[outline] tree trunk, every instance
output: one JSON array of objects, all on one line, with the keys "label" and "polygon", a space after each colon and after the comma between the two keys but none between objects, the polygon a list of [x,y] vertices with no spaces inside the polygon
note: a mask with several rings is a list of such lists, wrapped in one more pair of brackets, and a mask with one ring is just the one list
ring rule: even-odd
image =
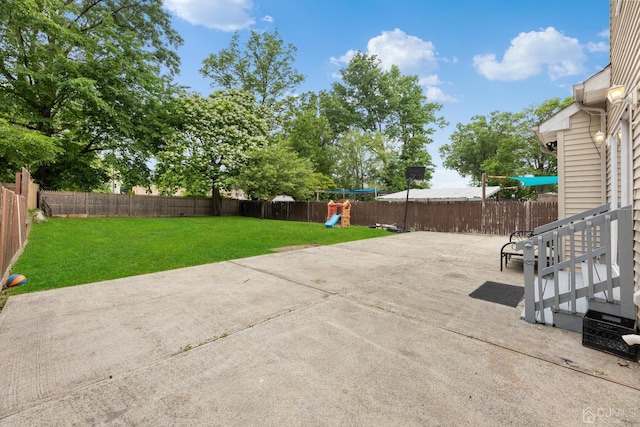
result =
[{"label": "tree trunk", "polygon": [[220,192],[214,182],[212,186],[212,200],[213,210],[212,215],[215,216],[221,216],[221,201]]}]

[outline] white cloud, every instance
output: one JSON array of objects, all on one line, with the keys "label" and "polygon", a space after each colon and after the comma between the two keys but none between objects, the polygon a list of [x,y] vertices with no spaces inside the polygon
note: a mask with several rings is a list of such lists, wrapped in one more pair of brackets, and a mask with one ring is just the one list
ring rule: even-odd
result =
[{"label": "white cloud", "polygon": [[164,4],[166,8],[176,15],[194,25],[202,25],[209,28],[230,32],[249,27],[255,23],[255,19],[251,15],[253,4],[253,0],[164,0]]},{"label": "white cloud", "polygon": [[587,49],[591,52],[609,52],[609,47],[610,31],[611,30],[607,29],[602,31],[597,35],[601,38],[606,39],[606,41],[595,42],[591,42],[587,43]]},{"label": "white cloud", "polygon": [[[399,29],[391,31],[384,31],[378,36],[371,38],[367,44],[367,54],[376,56],[380,61],[382,68],[388,70],[392,65],[396,65],[406,74],[416,74],[427,69],[432,70],[438,67],[438,61],[433,43],[429,41],[425,41],[415,36],[408,35]],[[350,49],[343,56],[330,58],[331,63],[338,65],[348,64],[351,59],[355,56],[357,50]]]},{"label": "white cloud", "polygon": [[609,44],[605,42],[601,41],[601,42],[594,43],[596,42],[591,42],[587,43],[587,49],[591,52],[608,52],[609,48]]},{"label": "white cloud", "polygon": [[511,81],[520,80],[539,74],[545,69],[551,79],[577,74],[583,71],[586,58],[582,47],[577,39],[565,36],[552,27],[543,30],[521,33],[512,40],[501,61],[496,61],[496,55],[492,53],[474,56],[474,65],[480,74],[491,80]]},{"label": "white cloud", "polygon": [[273,17],[269,15],[265,15],[261,20],[261,21],[266,22],[272,23],[274,22],[274,18]]},{"label": "white cloud", "polygon": [[[425,41],[415,36],[408,35],[398,28],[391,31],[384,31],[379,35],[370,39],[367,44],[367,54],[376,56],[379,60],[383,69],[388,70],[394,65],[398,66],[402,73],[408,75],[417,75],[421,86],[425,87],[428,99],[432,101],[458,102],[456,99],[446,94],[436,86],[442,84],[437,74],[432,74],[433,70],[437,68],[439,61],[456,63],[458,59],[454,58],[450,60],[438,58],[436,52],[434,44],[429,41]],[[339,57],[331,57],[330,62],[337,66],[343,66],[349,63],[358,51],[352,49]],[[339,73],[332,73],[333,77],[340,78]]]},{"label": "white cloud", "polygon": [[397,66],[406,73],[425,69],[433,69],[437,68],[437,62],[435,48],[432,42],[423,40],[415,36],[411,36],[396,28],[392,31],[383,31],[380,35],[370,39],[367,45],[368,53],[376,55],[380,59],[382,67],[388,70],[393,65]]},{"label": "white cloud", "polygon": [[437,74],[433,74],[435,75],[429,75],[420,77],[419,80],[419,84],[422,86],[433,86],[437,85],[442,84]]},{"label": "white cloud", "polygon": [[354,50],[350,50],[346,52],[346,53],[339,57],[332,57],[330,58],[330,62],[335,65],[340,66],[344,64],[348,64],[358,51]]},{"label": "white cloud", "polygon": [[440,88],[433,86],[426,86],[426,94],[428,101],[454,102],[458,102],[457,99],[443,92]]}]

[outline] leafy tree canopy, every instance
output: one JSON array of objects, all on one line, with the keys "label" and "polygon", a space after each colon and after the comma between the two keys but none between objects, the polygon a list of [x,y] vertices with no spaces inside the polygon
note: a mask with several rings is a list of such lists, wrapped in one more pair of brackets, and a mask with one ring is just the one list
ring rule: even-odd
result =
[{"label": "leafy tree canopy", "polygon": [[337,155],[335,148],[336,136],[327,117],[323,113],[321,109],[321,98],[326,96],[326,92],[314,93],[310,92],[288,100],[287,115],[283,119],[278,138],[287,140],[292,149],[297,152],[300,157],[310,160],[314,171],[330,177],[333,173]]},{"label": "leafy tree canopy", "polygon": [[355,130],[362,133],[379,134],[375,138],[383,137],[382,146],[374,150],[379,160],[376,167],[383,168],[378,174],[382,184],[392,191],[397,188],[404,179],[404,170],[409,166],[424,166],[427,171],[425,178],[429,182],[434,166],[426,147],[432,142],[432,135],[436,129],[446,126],[446,121],[435,114],[443,107],[440,103],[428,102],[419,83],[417,76],[406,76],[401,74],[398,66],[393,66],[387,71],[383,70],[379,61],[375,55],[357,53],[341,72],[342,81],[333,84],[331,92],[321,100],[323,110],[336,135],[342,135]]},{"label": "leafy tree canopy", "polygon": [[160,187],[171,192],[184,187],[191,194],[206,194],[211,191],[217,202],[220,188],[228,187],[230,178],[236,177],[247,161],[252,150],[265,144],[269,128],[264,109],[257,106],[252,94],[239,90],[217,91],[207,97],[196,95],[183,95],[177,101],[176,113],[179,118],[175,124],[175,131],[158,157],[159,162],[156,168],[156,181]]},{"label": "leafy tree canopy", "polygon": [[[450,138],[451,142],[440,148],[444,166],[457,171],[460,175],[470,178],[475,185],[480,185],[483,172],[490,176],[509,176],[529,174],[536,175],[557,175],[557,157],[542,152],[531,128],[543,122],[571,103],[571,97],[563,100],[555,98],[545,101],[541,105],[529,107],[518,113],[492,112],[489,117],[480,115],[474,116],[468,124],[458,123]],[[513,181],[493,178],[488,181],[490,185],[504,185],[511,186],[519,184]],[[517,196],[526,196],[522,190]]]},{"label": "leafy tree canopy", "polygon": [[258,149],[254,149],[250,154],[250,160],[240,173],[236,184],[248,193],[252,198],[265,200],[272,196],[281,194],[288,195],[297,200],[306,200],[314,194],[314,175],[310,160],[298,156],[296,152],[282,142]]},{"label": "leafy tree canopy", "polygon": [[0,4],[0,116],[8,122],[50,137],[58,138],[59,156],[45,164],[36,164],[32,175],[45,188],[85,187],[93,185],[88,179],[98,171],[99,154],[105,150],[122,154],[126,151],[147,154],[153,152],[160,142],[159,136],[163,134],[163,123],[158,119],[171,91],[169,79],[177,70],[180,61],[173,49],[181,43],[180,37],[171,27],[169,14],[165,11],[161,0],[3,0]]},{"label": "leafy tree canopy", "polygon": [[4,119],[0,119],[0,182],[13,182],[15,178],[15,173],[25,167],[32,170],[41,165],[53,162],[56,157],[60,152],[60,148],[56,144],[55,139],[17,125],[11,124]]},{"label": "leafy tree canopy", "polygon": [[293,44],[285,44],[277,31],[271,32],[261,32],[251,31],[250,36],[245,45],[241,47],[240,36],[238,32],[234,33],[228,48],[220,50],[217,54],[211,54],[203,62],[203,66],[200,71],[203,75],[212,79],[211,87],[218,89],[241,89],[248,92],[253,93],[258,103],[275,109],[278,102],[282,101],[285,96],[295,90],[305,79],[293,66],[297,49]]}]

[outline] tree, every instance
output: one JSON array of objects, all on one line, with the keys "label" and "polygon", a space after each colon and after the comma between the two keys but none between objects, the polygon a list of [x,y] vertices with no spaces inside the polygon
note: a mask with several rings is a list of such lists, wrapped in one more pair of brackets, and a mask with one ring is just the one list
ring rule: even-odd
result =
[{"label": "tree", "polygon": [[[458,123],[455,130],[450,137],[451,143],[441,146],[440,152],[444,159],[443,166],[455,170],[464,177],[470,177],[475,185],[480,183],[482,174],[498,175],[511,174],[515,172],[517,158],[514,150],[517,142],[514,134],[517,117],[510,113],[492,112],[489,118],[481,115],[472,117],[471,123],[467,124]],[[499,147],[503,148],[498,156]]]},{"label": "tree", "polygon": [[0,119],[0,182],[14,182],[16,171],[20,171],[22,167],[32,170],[40,166],[54,161],[60,151],[54,138],[48,137],[38,132],[27,129],[23,127],[11,124],[4,119]]},{"label": "tree", "polygon": [[241,171],[237,180],[237,185],[248,193],[252,198],[266,200],[271,196],[281,194],[288,195],[297,200],[307,200],[314,192],[314,175],[310,160],[298,157],[295,151],[282,142],[254,150],[250,154],[250,161]]},{"label": "tree", "polygon": [[410,165],[423,165],[428,168],[432,165],[430,156],[425,147],[433,141],[432,136],[436,129],[432,127],[443,128],[448,124],[443,117],[437,117],[435,113],[443,107],[440,103],[428,103],[421,87],[417,76],[401,76],[398,68],[394,66],[385,76],[391,89],[394,120],[388,126],[386,132],[391,138],[397,140],[400,144],[400,159]]},{"label": "tree", "polygon": [[[451,143],[441,146],[440,152],[444,160],[443,166],[455,170],[464,177],[470,177],[475,185],[480,185],[483,172],[490,176],[509,176],[525,174],[542,175],[553,175],[557,173],[557,164],[555,156],[542,153],[532,130],[533,126],[541,123],[572,102],[571,98],[562,100],[555,98],[544,102],[539,106],[532,106],[519,113],[493,111],[488,118],[481,115],[472,117],[472,121],[467,124],[458,123],[450,138]],[[518,182],[490,179],[489,183],[495,185],[517,185]],[[520,191],[519,197],[526,193]]]},{"label": "tree", "polygon": [[337,186],[332,178],[328,176],[318,172],[314,172],[314,183],[313,188],[317,190],[333,190],[337,188]]},{"label": "tree", "polygon": [[210,54],[203,62],[203,66],[200,71],[204,76],[212,79],[211,87],[218,89],[240,89],[254,94],[257,102],[261,105],[276,109],[276,104],[283,99],[285,95],[295,90],[304,80],[304,76],[297,71],[293,66],[297,49],[294,45],[284,43],[276,29],[273,33],[251,31],[250,37],[244,47],[240,47],[240,36],[238,32],[234,33],[228,48],[221,50],[216,54]]},{"label": "tree", "polygon": [[156,181],[160,187],[174,189],[185,187],[190,194],[206,194],[211,191],[214,202],[214,215],[220,215],[219,200],[219,189],[228,185],[230,178],[236,177],[249,158],[249,151],[264,145],[269,130],[264,110],[256,105],[252,94],[238,90],[217,91],[207,97],[185,95],[179,98],[177,111],[180,118],[174,134],[158,157]]},{"label": "tree", "polygon": [[427,170],[425,178],[428,183],[435,167],[427,150],[436,127],[446,126],[446,120],[435,115],[443,106],[437,103],[428,102],[419,83],[418,77],[402,75],[398,67],[394,65],[387,71],[383,70],[376,56],[357,53],[351,60],[346,68],[341,70],[342,81],[333,84],[331,93],[322,99],[323,110],[336,134],[341,135],[350,130],[357,130],[364,133],[379,133],[384,135],[384,145],[388,154],[384,155],[379,151],[385,172],[379,173],[388,189],[395,189],[404,179],[404,170],[409,166],[424,166]]},{"label": "tree", "polygon": [[44,188],[85,187],[107,176],[100,162],[100,154],[108,150],[123,159],[128,152],[148,154],[155,151],[164,132],[161,112],[172,91],[169,78],[178,70],[179,58],[173,49],[181,43],[180,37],[171,27],[169,14],[165,11],[161,0],[93,0],[3,0],[0,4],[0,116],[10,123],[55,139],[60,152],[54,161],[38,165],[32,175]]},{"label": "tree", "polygon": [[532,106],[524,110],[524,117],[522,125],[520,128],[522,140],[529,141],[525,146],[523,155],[525,162],[522,172],[537,175],[553,175],[557,174],[557,157],[553,155],[548,155],[540,150],[535,136],[531,129],[536,126],[549,119],[559,111],[571,104],[573,100],[570,96],[562,100],[555,98],[550,99],[537,106]]},{"label": "tree", "polygon": [[382,132],[392,119],[392,102],[393,96],[389,84],[389,79],[384,79],[385,73],[380,67],[380,62],[375,55],[369,55],[358,52],[350,61],[347,67],[340,70],[342,82],[335,82],[332,86],[332,92],[333,98],[332,103],[327,105],[327,113],[339,134],[350,128],[354,127],[364,131]]},{"label": "tree", "polygon": [[333,132],[328,119],[322,112],[320,102],[325,93],[317,94],[310,92],[288,100],[287,116],[283,118],[282,123],[278,137],[287,141],[293,150],[297,152],[299,156],[310,160],[315,171],[327,176],[332,176],[336,155],[334,144],[336,136]]},{"label": "tree", "polygon": [[385,154],[384,145],[384,136],[381,132],[373,133],[363,133],[353,130],[345,133],[340,140],[341,154],[338,158],[334,175],[337,183],[341,188],[365,188],[379,186],[380,182],[379,172],[383,167],[383,159]]}]

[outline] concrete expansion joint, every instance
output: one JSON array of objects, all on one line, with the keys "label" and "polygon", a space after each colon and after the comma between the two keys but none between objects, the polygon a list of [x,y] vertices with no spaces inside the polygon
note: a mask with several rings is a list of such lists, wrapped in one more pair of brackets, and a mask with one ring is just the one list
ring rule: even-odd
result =
[{"label": "concrete expansion joint", "polygon": [[640,386],[635,386],[621,382],[605,376],[598,372],[591,372],[586,370],[566,359],[560,357],[556,360],[538,356],[485,339],[463,332],[426,321],[419,317],[396,311],[390,308],[370,303],[360,300],[353,296],[340,294],[339,296],[352,302],[357,303],[370,308],[413,321],[464,337],[478,341],[494,347],[547,363],[585,375],[605,381],[637,391],[640,391]]},{"label": "concrete expansion joint", "polygon": [[[348,245],[343,245],[339,248],[349,251],[362,253],[369,254],[379,254],[378,252],[372,251],[363,250],[362,248],[354,248]],[[422,261],[421,263],[425,262],[424,258],[416,256],[406,255],[408,254],[403,254],[403,259],[413,259]]]},{"label": "concrete expansion joint", "polygon": [[321,288],[320,287],[297,281],[291,279],[285,276],[274,273],[271,271],[266,270],[249,266],[242,264],[236,263],[233,261],[227,261],[240,267],[262,273],[291,283],[309,288],[331,295],[336,295],[337,292]]},{"label": "concrete expansion joint", "polygon": [[111,381],[115,378],[123,378],[134,373],[148,368],[157,365],[182,354],[214,343],[255,327],[318,304],[325,300],[320,301],[316,301],[298,306],[294,308],[290,308],[274,314],[241,328],[227,332],[222,333],[213,337],[194,344],[188,343],[173,353],[162,356],[148,362],[124,371],[113,373],[104,378],[87,383],[71,389],[63,394],[52,394],[41,398],[32,404],[15,411],[6,413],[0,416],[0,421],[7,418],[46,404],[51,401],[59,400],[68,397],[73,396],[82,391],[91,389],[95,385]]}]

